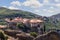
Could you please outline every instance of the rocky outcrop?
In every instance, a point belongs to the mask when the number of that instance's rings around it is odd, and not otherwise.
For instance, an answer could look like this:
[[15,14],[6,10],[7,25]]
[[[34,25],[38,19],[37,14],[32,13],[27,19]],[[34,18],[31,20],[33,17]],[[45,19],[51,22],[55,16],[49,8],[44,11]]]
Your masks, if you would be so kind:
[[37,36],[34,40],[60,40],[60,35],[56,32],[52,32],[54,31],[50,32],[49,32],[45,34]]
[[16,35],[18,39],[19,40],[33,40],[35,38],[29,35],[23,34],[18,34]]
[[22,40],[60,40],[60,34],[56,33],[58,32],[51,31],[47,33],[40,35],[35,38],[26,33],[17,31],[15,30],[6,30],[3,32],[9,36],[11,36],[10,40],[11,39]]
[[16,30],[5,30],[4,32],[5,34],[16,38],[16,34],[19,34],[23,32]]
[[8,38],[11,40],[12,39],[23,40],[33,40],[35,38],[26,33],[17,31],[15,30],[5,30],[4,33],[12,38]]
[[7,40],[8,39],[7,35],[5,35],[3,30],[0,30],[0,40]]

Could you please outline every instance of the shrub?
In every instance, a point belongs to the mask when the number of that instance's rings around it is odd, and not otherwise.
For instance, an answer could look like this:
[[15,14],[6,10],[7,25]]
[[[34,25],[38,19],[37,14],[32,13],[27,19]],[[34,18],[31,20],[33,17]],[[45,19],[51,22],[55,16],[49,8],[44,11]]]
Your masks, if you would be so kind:
[[8,23],[4,22],[0,22],[0,25],[6,25]]
[[0,36],[1,40],[5,40],[5,37],[3,33],[1,32],[0,31]]
[[3,40],[7,40],[8,38],[9,37],[4,35],[6,34],[2,31],[0,31],[0,39]]
[[35,32],[30,32],[30,35],[34,37],[37,37],[37,33]]
[[17,23],[17,26],[19,29],[23,29],[24,27],[25,26],[21,23]]

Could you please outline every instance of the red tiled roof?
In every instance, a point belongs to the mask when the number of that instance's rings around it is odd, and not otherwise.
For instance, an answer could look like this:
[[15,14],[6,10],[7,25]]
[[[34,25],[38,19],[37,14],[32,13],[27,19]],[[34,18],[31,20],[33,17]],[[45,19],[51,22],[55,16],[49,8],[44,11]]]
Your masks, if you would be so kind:
[[23,21],[23,23],[25,23],[29,22],[29,19],[24,18]]
[[30,19],[32,20],[25,18],[17,18],[19,17],[12,19],[14,20],[4,19],[8,22],[21,22],[25,23],[29,22],[32,23],[43,22],[43,20],[35,19]]
[[0,25],[0,28],[6,28],[8,26],[4,25]]
[[30,22],[31,23],[43,22],[43,20],[35,19],[31,19]]

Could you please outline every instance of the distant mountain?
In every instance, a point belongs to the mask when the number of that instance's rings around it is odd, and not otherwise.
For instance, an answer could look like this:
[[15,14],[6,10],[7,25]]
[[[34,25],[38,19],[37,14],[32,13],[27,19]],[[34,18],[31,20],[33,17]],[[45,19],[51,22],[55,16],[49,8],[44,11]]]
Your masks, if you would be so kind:
[[30,18],[35,18],[42,17],[38,15],[30,12],[19,10],[12,10],[2,7],[0,7],[0,18],[12,18],[17,17]]
[[51,29],[49,28],[54,29],[60,29],[60,12],[59,14],[53,15],[47,18],[49,20],[46,22],[45,23],[48,30],[48,28]]
[[59,14],[53,15],[49,17],[43,17],[44,22],[45,20],[44,24],[46,28],[45,27],[46,30],[53,29],[60,29],[60,12]]
[[55,20],[56,20],[60,21],[60,12],[59,14],[53,15],[49,18],[51,18]]

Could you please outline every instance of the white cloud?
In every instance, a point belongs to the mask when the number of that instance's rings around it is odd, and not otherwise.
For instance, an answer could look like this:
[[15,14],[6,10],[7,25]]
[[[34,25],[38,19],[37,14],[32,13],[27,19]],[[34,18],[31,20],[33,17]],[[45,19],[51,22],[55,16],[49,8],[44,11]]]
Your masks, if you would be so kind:
[[55,10],[48,10],[49,13],[51,13],[55,12]]
[[50,9],[54,9],[53,5],[52,7],[51,5]]
[[49,3],[49,0],[44,0],[44,3]]
[[10,4],[14,6],[21,6],[21,2],[17,1],[12,1]]
[[18,10],[19,8],[12,6],[7,7],[12,10],[14,10],[12,9]]
[[52,13],[56,11],[53,9],[43,9],[44,12]]
[[[60,12],[60,11],[59,11],[54,7],[59,7],[60,9],[60,4],[59,3],[55,4],[57,3],[50,3],[49,0],[45,0],[43,1],[45,2],[41,3],[37,0],[27,0],[23,2],[18,1],[16,0],[17,1],[12,1],[10,6],[7,8],[12,9],[17,9],[17,10],[20,9],[20,6],[23,7],[27,6],[25,7],[27,7],[27,12],[29,7],[30,9],[31,6],[32,10],[31,9],[28,11],[30,11],[37,14],[42,15],[46,16],[45,15],[47,16]],[[57,2],[58,2],[58,0],[54,0]],[[5,7],[5,6],[4,5],[4,7]],[[24,10],[25,10],[25,9],[24,8]],[[18,8],[18,7],[19,7],[19,8]]]
[[38,8],[42,6],[44,4],[42,4],[37,0],[27,0],[22,4],[25,6],[36,8]]
[[55,4],[55,6],[60,7],[60,4]]
[[21,2],[16,0],[17,1],[13,1],[9,4],[12,4],[7,8],[14,10],[12,9],[19,10],[18,6],[19,7],[23,4]]
[[40,11],[41,10],[36,10],[38,9],[34,10],[35,13],[39,13]]
[[6,8],[8,7],[6,6],[1,6]]
[[60,0],[55,0],[55,2],[59,2]]
[[47,9],[43,9],[43,11],[47,11]]

